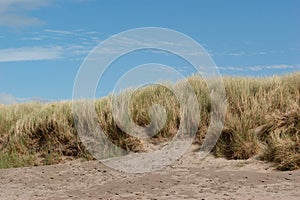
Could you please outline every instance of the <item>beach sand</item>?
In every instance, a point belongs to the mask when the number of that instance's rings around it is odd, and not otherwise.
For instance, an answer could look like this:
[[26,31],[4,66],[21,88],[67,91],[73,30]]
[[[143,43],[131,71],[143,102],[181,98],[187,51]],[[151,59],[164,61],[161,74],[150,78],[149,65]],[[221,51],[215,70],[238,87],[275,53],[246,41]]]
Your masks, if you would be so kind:
[[284,172],[277,171],[270,164],[254,159],[239,161],[231,161],[220,158],[215,158],[211,155],[207,156],[204,160],[199,159],[197,151],[190,150],[174,163],[159,171],[149,173],[133,174],[126,173],[114,170],[105,166],[98,161],[88,161],[84,162],[77,160],[62,164],[55,165],[12,169],[6,169],[0,170],[0,199],[6,200],[13,199],[114,199],[205,199],[300,199],[300,170]]

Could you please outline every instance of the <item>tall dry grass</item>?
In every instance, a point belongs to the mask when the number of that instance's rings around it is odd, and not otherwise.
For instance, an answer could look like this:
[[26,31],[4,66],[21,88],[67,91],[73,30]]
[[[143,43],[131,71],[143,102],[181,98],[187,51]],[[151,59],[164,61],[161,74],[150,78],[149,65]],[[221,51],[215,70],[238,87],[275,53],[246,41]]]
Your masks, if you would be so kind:
[[[279,170],[292,170],[300,168],[300,73],[294,73],[289,75],[264,78],[223,77],[227,99],[227,112],[223,131],[213,151],[214,155],[231,159],[246,159],[258,155],[260,159],[272,162]],[[38,103],[30,103],[4,106],[0,106],[0,168],[59,163],[67,159],[83,158],[89,160],[93,158],[82,144],[79,138],[74,120],[71,102],[61,102],[44,104]],[[149,110],[153,104],[162,105],[166,111],[166,124],[157,134],[146,141],[154,145],[169,141],[177,132],[181,122],[180,105],[177,98],[168,88],[158,85],[154,86],[148,86],[134,91],[129,105],[134,123],[144,128],[151,124],[151,116]],[[127,150],[135,152],[146,151],[145,141],[127,134],[116,122],[111,111],[112,106],[111,95],[94,102],[99,125],[113,143]],[[208,88],[205,83],[200,77],[192,76],[187,79],[193,88],[198,99],[201,112],[200,120],[195,143],[202,144],[210,122],[210,114],[212,110]],[[171,87],[180,88],[183,84],[179,82]],[[154,128],[161,125],[154,123]]]

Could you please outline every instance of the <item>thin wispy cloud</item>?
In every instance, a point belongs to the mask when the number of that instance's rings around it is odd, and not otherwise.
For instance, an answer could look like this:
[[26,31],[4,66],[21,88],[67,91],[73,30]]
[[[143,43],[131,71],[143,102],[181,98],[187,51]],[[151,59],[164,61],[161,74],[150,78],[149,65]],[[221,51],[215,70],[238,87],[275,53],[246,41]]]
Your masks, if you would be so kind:
[[50,60],[62,58],[63,54],[63,48],[62,48],[58,46],[54,46],[52,47],[26,47],[16,48],[0,49],[0,62],[9,62],[28,61],[49,60]]

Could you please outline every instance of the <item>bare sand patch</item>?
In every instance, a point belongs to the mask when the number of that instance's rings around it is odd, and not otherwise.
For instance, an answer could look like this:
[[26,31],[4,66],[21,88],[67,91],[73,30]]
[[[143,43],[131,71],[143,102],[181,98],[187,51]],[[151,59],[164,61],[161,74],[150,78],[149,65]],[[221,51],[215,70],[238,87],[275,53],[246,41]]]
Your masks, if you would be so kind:
[[0,199],[273,199],[300,199],[300,170],[285,172],[275,170],[270,164],[255,159],[241,160],[228,160],[220,158],[215,158],[211,155],[202,160],[200,160],[196,151],[190,150],[173,164],[159,171],[149,173],[135,174],[125,173],[111,169],[96,161],[92,161],[82,162],[78,160],[63,164],[44,166],[0,170]]

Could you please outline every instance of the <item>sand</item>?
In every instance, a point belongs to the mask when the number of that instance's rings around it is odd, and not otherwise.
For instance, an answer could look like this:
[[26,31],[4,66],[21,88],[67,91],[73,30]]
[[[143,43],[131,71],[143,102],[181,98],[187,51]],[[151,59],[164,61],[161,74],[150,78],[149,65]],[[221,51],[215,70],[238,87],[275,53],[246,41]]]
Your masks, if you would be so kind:
[[93,161],[83,162],[78,160],[56,165],[0,170],[0,199],[6,200],[13,199],[113,199],[226,199],[300,199],[300,170],[295,171],[283,172],[277,171],[268,163],[252,159],[241,161],[230,161],[220,158],[215,158],[211,155],[202,160],[199,159],[197,152],[193,151],[189,151],[174,163],[159,171],[149,173],[133,174],[126,173],[114,170],[105,166],[98,161]]

